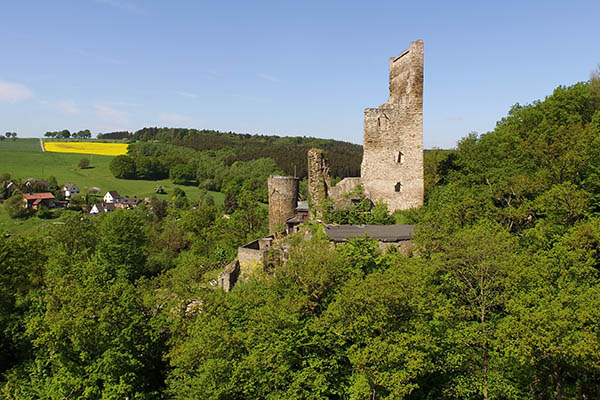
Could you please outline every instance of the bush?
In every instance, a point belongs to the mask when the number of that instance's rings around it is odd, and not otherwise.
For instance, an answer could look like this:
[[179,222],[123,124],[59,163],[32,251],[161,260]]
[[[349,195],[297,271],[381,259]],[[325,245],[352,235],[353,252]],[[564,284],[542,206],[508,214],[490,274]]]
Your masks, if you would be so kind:
[[10,217],[14,218],[18,218],[27,216],[31,211],[24,207],[23,199],[23,195],[19,190],[15,190],[13,194],[4,204],[8,213]]
[[42,204],[40,204],[37,211],[37,217],[43,219],[47,219],[52,218],[52,213],[49,208]]
[[121,155],[114,158],[110,163],[109,168],[111,172],[116,178],[127,179],[136,179],[136,167],[134,159],[130,157],[125,155]]

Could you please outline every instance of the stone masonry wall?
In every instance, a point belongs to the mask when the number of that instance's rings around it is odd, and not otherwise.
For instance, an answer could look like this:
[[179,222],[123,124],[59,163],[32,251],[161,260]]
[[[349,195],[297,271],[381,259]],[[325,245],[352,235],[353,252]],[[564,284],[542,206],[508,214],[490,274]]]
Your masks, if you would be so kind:
[[270,233],[274,233],[279,229],[284,229],[286,220],[293,217],[297,206],[299,181],[298,178],[273,175],[268,178],[269,227]]
[[422,206],[424,189],[423,174],[423,41],[411,42],[409,49],[390,59],[390,92],[388,102],[377,108],[369,108],[365,110],[364,123],[364,153],[361,168],[361,182],[372,201],[382,200],[387,203],[390,212],[400,209],[406,209]]
[[313,206],[317,205],[327,198],[331,189],[331,182],[330,171],[321,149],[312,148],[308,152],[307,156],[308,162],[308,194],[310,201]]
[[219,288],[220,286],[225,292],[231,291],[237,280],[239,276],[240,270],[240,265],[237,259],[235,259],[225,267],[223,271],[219,274],[217,280]]
[[263,260],[263,256],[266,251],[265,249],[257,250],[243,247],[239,247],[238,250],[237,259],[239,263],[240,273],[241,275],[246,276],[251,273],[258,270],[262,270]]
[[[346,199],[347,195],[351,192],[356,189],[356,187],[361,185],[361,177],[348,177],[341,180],[338,184],[331,188],[330,197],[333,203],[335,208],[343,208],[348,205],[348,199]],[[365,193],[367,196],[368,198],[368,193]]]

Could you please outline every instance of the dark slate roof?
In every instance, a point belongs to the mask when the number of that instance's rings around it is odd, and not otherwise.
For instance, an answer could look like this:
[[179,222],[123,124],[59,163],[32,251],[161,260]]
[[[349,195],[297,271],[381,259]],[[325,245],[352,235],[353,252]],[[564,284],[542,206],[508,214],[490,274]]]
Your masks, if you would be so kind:
[[27,185],[39,184],[45,186],[45,187],[49,187],[50,185],[48,181],[42,180],[38,180],[33,178],[29,178],[26,182]]
[[62,189],[65,190],[72,191],[74,187],[75,189],[76,187],[76,185],[72,183],[67,183],[69,184],[65,184]]
[[121,197],[120,198],[120,203],[129,205],[133,205],[136,206],[142,202],[142,199],[134,197],[130,197],[125,196]]
[[414,225],[397,224],[395,225],[325,225],[324,230],[330,240],[336,242],[343,242],[350,238],[359,238],[367,236],[373,239],[384,242],[395,242],[409,240],[412,238],[415,227]]
[[120,197],[120,196],[117,191],[108,191],[108,192],[111,196],[111,197],[115,198],[115,199]]

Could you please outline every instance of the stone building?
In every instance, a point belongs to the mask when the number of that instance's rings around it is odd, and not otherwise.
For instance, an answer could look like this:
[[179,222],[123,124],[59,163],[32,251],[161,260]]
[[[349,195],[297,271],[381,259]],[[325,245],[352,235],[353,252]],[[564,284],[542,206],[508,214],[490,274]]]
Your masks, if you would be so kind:
[[285,225],[287,220],[295,216],[298,198],[299,178],[275,175],[271,175],[268,180],[269,223],[269,229],[270,233],[285,230]]
[[361,169],[361,182],[366,193],[372,201],[384,200],[391,212],[400,209],[422,207],[424,191],[423,167],[423,42],[419,40],[411,43],[409,48],[396,57],[390,58],[389,98],[387,103],[377,108],[366,108],[364,115],[364,151]]

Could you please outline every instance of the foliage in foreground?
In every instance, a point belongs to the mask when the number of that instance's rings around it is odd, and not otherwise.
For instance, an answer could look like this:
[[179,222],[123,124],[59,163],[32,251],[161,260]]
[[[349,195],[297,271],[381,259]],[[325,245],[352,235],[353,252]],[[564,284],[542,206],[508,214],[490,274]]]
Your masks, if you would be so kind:
[[89,220],[68,212],[60,224],[27,236],[15,235],[0,241],[0,395],[8,399],[69,398],[288,399],[591,399],[600,397],[600,224],[599,208],[600,134],[600,95],[591,83],[558,88],[551,97],[531,105],[514,107],[492,133],[467,136],[453,153],[438,154],[427,168],[436,183],[427,187],[427,206],[395,217],[418,221],[417,237],[407,254],[379,249],[378,244],[365,237],[334,247],[317,227],[287,239],[288,262],[253,277],[227,294],[210,285],[219,268],[234,256],[237,245],[265,234],[265,213],[248,191],[242,191],[235,212],[223,219],[223,210],[207,203],[197,210],[139,208]]

